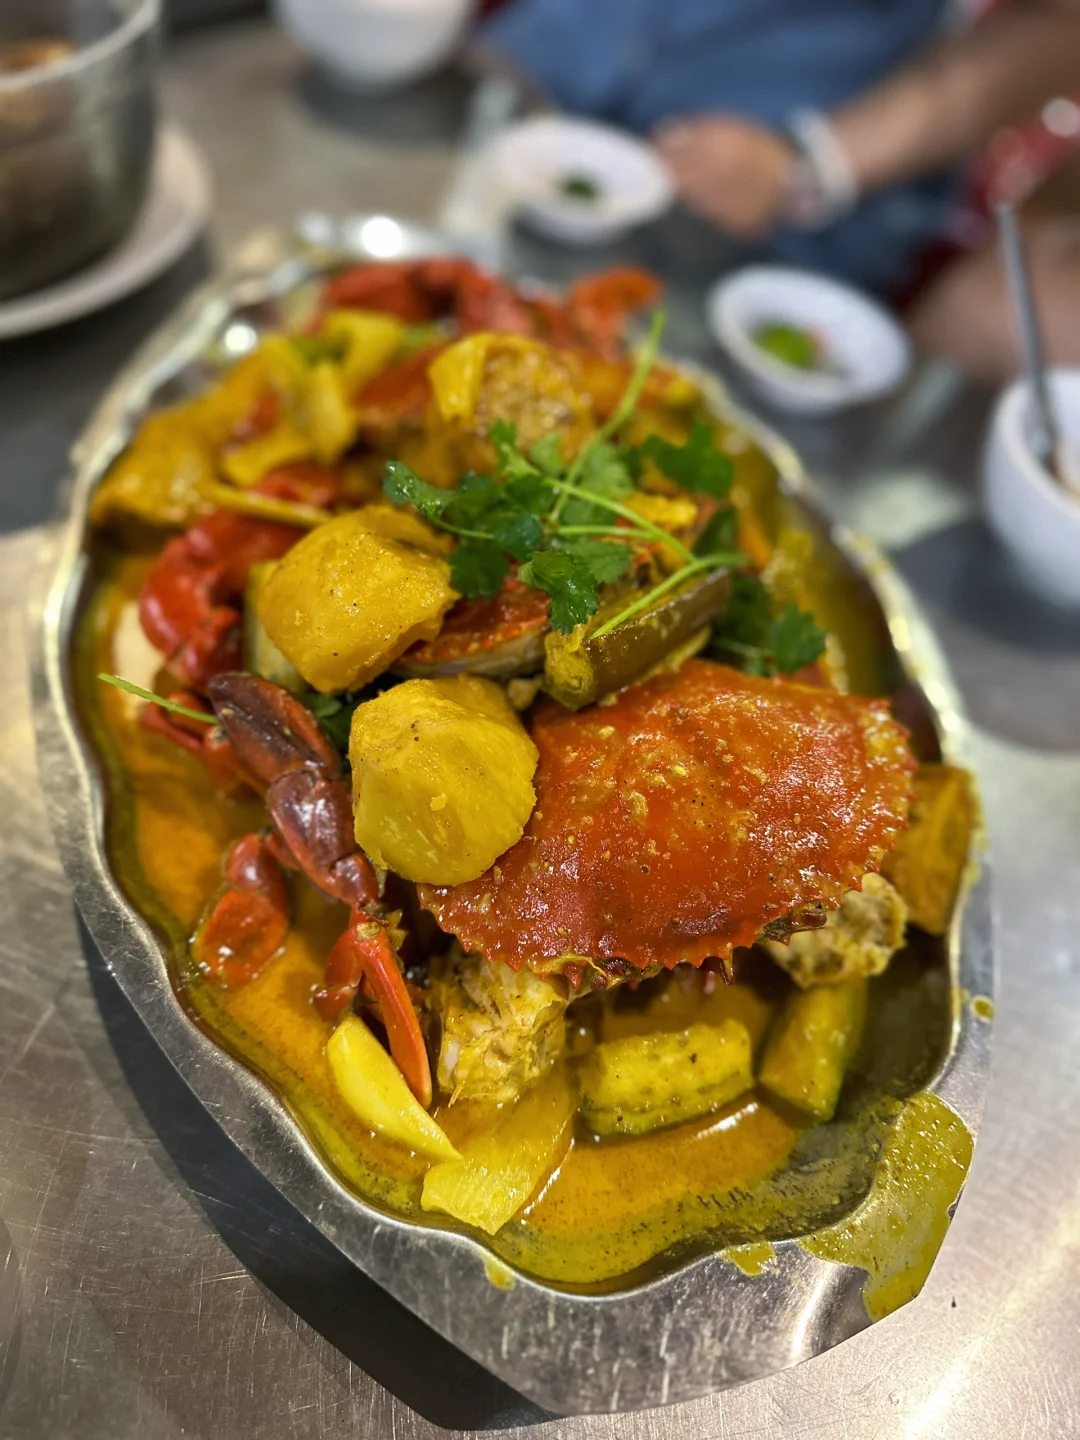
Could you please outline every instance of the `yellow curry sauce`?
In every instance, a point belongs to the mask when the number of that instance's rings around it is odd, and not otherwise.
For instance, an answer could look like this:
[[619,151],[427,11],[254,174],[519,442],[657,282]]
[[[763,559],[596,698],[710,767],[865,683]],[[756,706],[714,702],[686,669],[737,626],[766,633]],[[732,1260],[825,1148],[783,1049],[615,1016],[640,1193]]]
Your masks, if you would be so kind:
[[[875,1175],[888,1166],[890,1126],[901,1108],[895,1097],[916,1090],[936,1069],[948,1037],[952,1005],[945,968],[902,956],[872,985],[867,1053],[896,1049],[885,1085],[872,1075],[856,1085],[842,1124],[816,1128],[837,1135],[826,1146],[829,1164],[813,1165],[815,1136],[806,1119],[753,1092],[705,1119],[632,1139],[599,1140],[581,1128],[555,1173],[517,1217],[486,1243],[499,1257],[546,1280],[578,1287],[606,1287],[649,1274],[651,1265],[727,1243],[732,1261],[751,1274],[768,1264],[773,1239],[821,1229],[815,1254],[861,1264],[871,1272],[875,1294],[909,1299],[925,1278],[971,1153],[964,1126],[937,1123],[928,1139],[910,1125],[903,1136],[913,1185],[891,1168],[893,1207],[882,1201]],[[217,794],[201,762],[137,723],[138,701],[92,681],[102,669],[152,684],[154,657],[144,646],[139,666],[135,600],[148,562],[129,556],[107,560],[106,577],[83,624],[77,657],[80,703],[110,778],[109,842],[115,869],[131,899],[171,943],[173,981],[184,1005],[203,1028],[271,1084],[336,1173],[363,1198],[424,1224],[441,1223],[419,1207],[423,1162],[363,1127],[338,1095],[324,1051],[331,1029],[310,1003],[328,952],[348,913],[304,882],[293,882],[294,921],[283,953],[244,988],[225,992],[204,982],[187,959],[187,940],[220,879],[221,856],[230,840],[266,822],[259,801],[227,801]],[[638,994],[593,999],[573,1010],[572,1054],[601,1039],[738,1018],[758,1047],[790,982],[768,963],[743,968],[732,986],[696,975],[646,983]],[[491,1106],[473,1100],[435,1112],[455,1143],[491,1122]],[[870,1190],[878,1220],[844,1230],[845,1219]],[[895,1210],[918,1235],[902,1254],[888,1218]],[[853,636],[852,652],[872,653],[869,636]],[[894,1036],[902,1030],[919,1038],[905,1048]],[[888,1289],[896,1266],[906,1278]]]

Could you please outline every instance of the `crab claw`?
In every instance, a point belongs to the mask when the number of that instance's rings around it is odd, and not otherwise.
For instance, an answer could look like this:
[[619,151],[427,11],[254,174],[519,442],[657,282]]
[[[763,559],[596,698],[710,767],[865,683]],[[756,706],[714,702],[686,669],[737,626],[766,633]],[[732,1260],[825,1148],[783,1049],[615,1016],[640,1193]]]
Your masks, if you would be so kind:
[[400,262],[375,264],[367,263],[346,269],[331,277],[324,286],[323,303],[325,310],[337,308],[357,308],[373,310],[395,315],[409,323],[422,323],[435,319],[437,309],[426,289],[420,282],[415,262]]
[[381,888],[377,872],[356,846],[352,805],[346,784],[339,778],[330,778],[307,768],[285,773],[272,783],[266,797],[268,810],[297,867],[327,893],[359,910],[379,901]]
[[219,720],[244,762],[268,785],[286,773],[308,767],[334,779],[341,774],[340,759],[311,712],[280,686],[249,673],[234,671],[213,676],[207,688]]
[[426,1109],[432,1101],[432,1084],[428,1055],[414,1006],[396,957],[386,924],[362,911],[355,911],[350,924],[335,944],[327,960],[323,987],[314,994],[316,1007],[325,1019],[336,1020],[352,1002],[361,983],[374,1001],[378,1015],[386,1031],[392,1056],[414,1095]]
[[281,687],[246,672],[232,672],[212,678],[209,688],[218,718],[241,761],[267,786],[266,806],[295,866],[325,892],[360,910],[375,903],[380,897],[380,881],[370,862],[357,850],[349,790],[341,775],[341,760],[309,710]]
[[286,938],[289,923],[287,886],[281,868],[261,835],[249,834],[233,845],[225,863],[225,885],[202,919],[192,940],[191,951],[202,974],[224,989],[235,989],[253,979],[280,950]]

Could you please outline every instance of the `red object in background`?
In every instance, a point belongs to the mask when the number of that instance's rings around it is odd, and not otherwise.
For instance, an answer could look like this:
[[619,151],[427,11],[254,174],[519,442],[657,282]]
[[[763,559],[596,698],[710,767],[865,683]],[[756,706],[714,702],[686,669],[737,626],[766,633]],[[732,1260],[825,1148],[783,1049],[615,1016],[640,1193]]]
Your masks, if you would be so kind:
[[[1001,128],[972,160],[960,200],[946,232],[920,255],[913,277],[891,297],[893,305],[902,314],[953,259],[986,243],[992,232],[994,206],[1002,201],[1020,207],[1060,168],[1080,152],[1080,92],[1051,99],[1027,123]],[[966,0],[964,7],[972,24],[1013,0]]]
[[[1048,101],[1039,113],[1023,124],[1004,128],[996,133],[973,162],[966,205],[977,214],[988,216],[996,203],[1006,202],[1020,206],[1063,164],[1080,151],[1080,91]],[[963,7],[974,22],[1010,4],[1015,0],[967,0]]]

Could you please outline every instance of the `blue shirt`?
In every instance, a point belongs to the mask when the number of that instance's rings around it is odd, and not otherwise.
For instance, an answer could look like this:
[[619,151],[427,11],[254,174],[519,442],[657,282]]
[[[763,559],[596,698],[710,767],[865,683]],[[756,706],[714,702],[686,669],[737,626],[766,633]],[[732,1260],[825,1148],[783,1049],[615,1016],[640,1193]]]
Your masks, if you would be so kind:
[[[941,27],[947,0],[515,0],[488,22],[484,38],[530,76],[562,107],[644,133],[669,117],[724,110],[780,127],[800,105],[828,110],[878,82],[931,42]],[[868,198],[840,223],[817,233],[780,231],[772,246],[783,258],[819,267],[878,288],[900,282],[913,257],[941,227],[951,182],[936,177]]]

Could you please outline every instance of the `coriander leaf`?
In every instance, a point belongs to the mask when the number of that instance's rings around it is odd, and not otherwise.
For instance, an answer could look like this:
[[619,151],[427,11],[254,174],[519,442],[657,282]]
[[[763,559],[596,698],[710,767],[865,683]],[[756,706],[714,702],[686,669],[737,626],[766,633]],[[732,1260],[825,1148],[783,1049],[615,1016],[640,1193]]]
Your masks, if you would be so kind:
[[545,535],[538,519],[526,510],[508,510],[493,522],[493,538],[502,549],[519,561],[526,561],[533,552],[539,549]]
[[710,519],[693,547],[695,555],[702,556],[733,551],[738,549],[738,521],[737,512],[730,506],[723,506]]
[[501,459],[504,452],[517,447],[517,426],[505,419],[499,419],[494,422],[489,431],[489,437]]
[[621,578],[628,570],[632,561],[633,552],[627,545],[614,541],[595,540],[583,537],[571,537],[557,540],[558,549],[586,563],[598,584],[611,583]]
[[820,658],[826,647],[826,633],[818,627],[812,614],[798,609],[794,604],[789,604],[771,623],[766,631],[765,648],[778,672],[785,675],[792,674]]
[[549,511],[555,498],[555,493],[546,477],[533,472],[507,476],[502,492],[504,498],[535,515],[543,515]]
[[383,491],[390,500],[398,504],[411,504],[428,519],[435,520],[440,518],[453,497],[453,492],[428,484],[409,467],[399,460],[388,460],[384,474]]
[[502,499],[501,490],[489,476],[472,472],[461,477],[456,488],[450,491],[445,513],[452,524],[465,528],[478,528],[483,521],[490,519],[490,512],[500,506]]
[[533,468],[518,447],[517,427],[505,419],[500,419],[490,428],[488,435],[495,449],[497,458],[497,471],[503,478],[517,475],[530,474]]
[[353,713],[360,705],[403,682],[399,677],[384,673],[358,690],[339,695],[327,695],[312,691],[305,692],[298,697],[302,703],[318,721],[332,743],[347,757]]
[[623,452],[609,442],[600,442],[591,447],[576,483],[579,487],[611,499],[623,498],[633,492],[635,487]]
[[711,426],[700,422],[694,425],[686,442],[682,446],[671,443],[658,434],[648,437],[639,448],[638,455],[652,461],[662,473],[692,493],[704,493],[720,500],[728,494],[733,476],[733,466],[730,458],[717,448]]
[[323,694],[319,692],[308,692],[301,697],[302,702],[314,717],[320,720],[329,718],[336,714],[342,707],[343,702],[339,696]]
[[361,696],[340,696],[326,695],[313,691],[300,695],[301,702],[319,722],[322,728],[337,749],[343,751],[348,749],[353,711],[360,702]]
[[742,670],[751,675],[791,674],[817,660],[825,650],[825,634],[816,624],[812,615],[790,604],[775,616],[771,596],[762,582],[753,576],[737,574],[732,577],[732,591],[727,607],[715,626],[711,647],[713,653],[730,662],[731,656],[739,656]]
[[552,432],[535,443],[529,453],[529,458],[534,465],[546,475],[560,477],[565,473],[566,463],[562,454],[560,437],[556,432]]
[[551,598],[551,626],[560,633],[567,634],[590,618],[598,608],[597,584],[589,564],[563,551],[550,550],[536,553],[530,561],[520,567],[517,577],[525,583],[545,591]]
[[717,624],[717,631],[720,639],[730,639],[743,646],[763,647],[767,630],[772,618],[772,608],[770,596],[764,584],[753,575],[737,574],[732,576],[730,599]]
[[499,544],[471,541],[460,544],[449,556],[452,586],[465,598],[491,598],[498,592],[508,572],[509,564]]
[[[625,457],[616,447],[607,442],[599,442],[592,447],[576,481],[577,488],[604,499],[621,500],[632,494],[635,488]],[[610,512],[591,504],[586,500],[576,497],[566,502],[560,519],[567,525],[583,525],[604,524],[610,522]]]
[[352,716],[356,706],[352,705],[340,709],[334,716],[323,719],[320,723],[332,742],[339,751],[347,752],[350,740],[352,720]]

